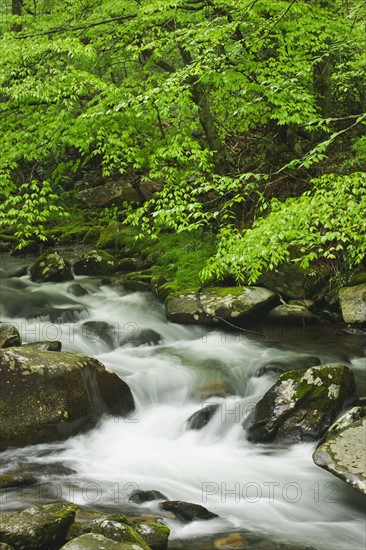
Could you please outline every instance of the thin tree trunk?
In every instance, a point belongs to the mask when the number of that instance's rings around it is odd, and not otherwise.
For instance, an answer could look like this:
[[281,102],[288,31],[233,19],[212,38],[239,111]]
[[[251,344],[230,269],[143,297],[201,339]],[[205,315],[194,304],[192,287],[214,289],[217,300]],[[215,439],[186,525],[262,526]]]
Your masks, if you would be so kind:
[[[22,13],[22,1],[20,0],[12,0],[12,15],[15,15],[20,16]],[[15,32],[19,32],[23,29],[21,24],[16,24],[12,26],[12,30]]]

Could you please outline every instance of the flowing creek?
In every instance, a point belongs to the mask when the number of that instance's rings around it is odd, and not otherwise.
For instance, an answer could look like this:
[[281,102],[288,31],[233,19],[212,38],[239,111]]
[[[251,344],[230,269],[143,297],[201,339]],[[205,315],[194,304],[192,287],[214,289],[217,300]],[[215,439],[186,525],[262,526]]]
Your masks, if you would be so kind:
[[[286,448],[248,443],[242,425],[243,419],[276,379],[274,373],[256,377],[259,367],[270,361],[285,360],[294,364],[305,355],[316,355],[324,363],[341,362],[352,366],[357,380],[361,380],[365,371],[364,344],[360,337],[322,329],[267,331],[263,337],[171,324],[166,321],[163,306],[147,293],[129,293],[99,284],[96,280],[78,277],[71,283],[32,283],[28,276],[1,280],[1,298],[0,319],[18,324],[24,341],[61,340],[65,351],[75,351],[95,356],[129,384],[137,405],[135,413],[128,418],[104,418],[92,431],[61,442],[8,450],[0,454],[0,465],[3,472],[20,464],[36,464],[41,477],[38,485],[4,492],[1,496],[1,511],[6,512],[57,499],[65,499],[94,510],[117,510],[132,515],[159,515],[157,502],[138,506],[128,502],[128,496],[135,488],[159,490],[169,498],[201,504],[219,515],[219,519],[183,525],[168,519],[172,539],[192,540],[208,533],[221,533],[246,529],[275,539],[311,546],[317,549],[361,550],[365,548],[365,521],[363,513],[364,497],[336,478],[313,464],[311,456],[316,444],[299,444]],[[218,412],[202,430],[187,430],[187,418],[204,404],[219,403]],[[162,335],[163,342],[155,346],[121,345],[128,335],[137,334],[143,328],[152,329]],[[86,333],[81,326],[86,320],[107,322],[113,325],[113,342],[107,342],[97,334]],[[209,384],[232,386],[236,396],[202,398],[202,389]],[[90,294],[76,298],[67,289],[76,282],[87,289]],[[54,307],[63,310],[60,317]]]

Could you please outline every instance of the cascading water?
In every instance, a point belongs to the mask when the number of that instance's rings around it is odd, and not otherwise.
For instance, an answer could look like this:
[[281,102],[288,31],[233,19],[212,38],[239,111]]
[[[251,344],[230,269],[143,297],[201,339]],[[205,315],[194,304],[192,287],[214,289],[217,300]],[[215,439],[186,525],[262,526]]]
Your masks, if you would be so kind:
[[[362,510],[363,497],[344,483],[314,465],[311,457],[315,444],[300,444],[287,448],[248,443],[242,425],[243,419],[262,395],[274,383],[275,375],[255,376],[259,368],[269,360],[295,362],[308,353],[319,356],[323,363],[340,360],[353,366],[356,374],[364,372],[365,362],[360,348],[352,339],[336,344],[329,335],[305,339],[301,345],[299,334],[291,341],[284,334],[282,341],[252,337],[171,324],[166,321],[163,308],[148,294],[137,293],[127,294],[87,278],[77,278],[76,282],[89,290],[87,296],[75,297],[68,292],[72,283],[32,283],[26,275],[18,279],[2,279],[0,319],[18,324],[24,341],[61,340],[65,351],[76,351],[95,356],[129,384],[138,407],[129,418],[104,418],[92,431],[61,442],[5,451],[0,456],[3,471],[19,463],[38,464],[43,474],[38,486],[22,490],[8,491],[1,495],[1,507],[4,512],[60,497],[93,509],[126,510],[130,506],[129,495],[135,488],[159,490],[169,498],[201,504],[219,515],[219,519],[182,526],[177,522],[170,521],[171,538],[190,538],[207,533],[246,529],[287,541],[294,541],[321,549],[357,550],[365,548],[365,525]],[[187,418],[209,402],[220,405],[211,421],[200,430],[187,430]],[[155,330],[163,339],[158,345],[134,347],[125,343],[133,336],[137,337],[143,328]],[[109,336],[84,330],[86,320],[111,324]],[[234,389],[235,396],[212,397],[204,388],[221,385]],[[63,476],[49,466],[61,463],[75,472]],[[157,504],[147,503],[140,510],[159,515]]]

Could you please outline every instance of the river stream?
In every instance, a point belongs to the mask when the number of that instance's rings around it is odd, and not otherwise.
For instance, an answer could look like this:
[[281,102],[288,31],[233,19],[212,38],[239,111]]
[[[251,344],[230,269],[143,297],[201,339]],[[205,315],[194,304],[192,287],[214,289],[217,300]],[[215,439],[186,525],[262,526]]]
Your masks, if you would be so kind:
[[[280,540],[311,546],[317,549],[361,550],[365,549],[365,519],[363,513],[364,498],[343,482],[313,464],[311,456],[316,444],[298,444],[287,448],[248,443],[241,423],[253,406],[277,379],[275,373],[257,376],[259,368],[270,361],[296,362],[309,354],[318,356],[323,363],[342,362],[353,367],[357,380],[361,381],[365,371],[364,344],[358,337],[318,328],[270,331],[260,336],[171,324],[166,319],[163,306],[147,293],[126,293],[122,290],[100,285],[97,280],[79,277],[68,283],[34,283],[26,276],[1,280],[0,319],[18,324],[24,341],[61,340],[64,351],[75,351],[95,356],[129,384],[136,402],[136,410],[128,419],[105,417],[93,430],[61,442],[8,450],[0,454],[2,472],[24,463],[40,468],[39,485],[5,492],[1,496],[1,511],[5,512],[56,499],[65,499],[94,510],[117,510],[135,515],[159,515],[157,502],[138,506],[128,502],[128,497],[134,489],[157,489],[173,500],[181,500],[200,504],[219,515],[219,519],[185,525],[168,519],[172,539],[191,540],[206,533],[227,532],[244,529]],[[186,422],[190,415],[211,402],[220,405],[213,419],[201,430],[188,430]],[[138,335],[143,328],[153,329],[164,338],[159,345],[134,347],[124,342],[133,335]],[[82,330],[84,321],[105,321],[113,326],[112,341]],[[210,396],[206,389],[213,386],[233,389],[234,395],[219,397]],[[76,297],[69,293],[69,287],[76,282],[88,290],[88,295]]]

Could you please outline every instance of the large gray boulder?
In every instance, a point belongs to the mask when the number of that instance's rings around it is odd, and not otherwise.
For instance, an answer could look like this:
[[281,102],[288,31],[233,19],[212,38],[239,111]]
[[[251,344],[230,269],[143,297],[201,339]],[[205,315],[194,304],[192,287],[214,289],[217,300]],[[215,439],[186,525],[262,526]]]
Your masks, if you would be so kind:
[[76,353],[44,351],[28,346],[22,346],[0,350],[0,450],[12,446],[21,446],[63,439],[92,427],[103,414],[109,414],[119,417],[125,417],[134,410],[134,401],[129,387],[115,374],[109,371],[96,359]]
[[73,276],[71,270],[71,264],[56,252],[49,252],[51,253],[46,253],[41,256],[34,262],[30,268],[30,272],[31,280],[37,282],[62,282],[72,280]]
[[17,346],[21,345],[21,337],[17,327],[11,324],[7,323],[0,322],[0,348],[5,348],[13,346]]
[[343,318],[346,323],[357,324],[366,324],[366,282],[355,286],[342,288],[339,294],[340,304]]
[[14,512],[5,514],[0,516],[0,540],[10,545],[16,550],[44,550],[50,548],[58,548],[64,543],[68,529],[75,519],[75,514],[77,507],[73,504],[66,502],[60,502],[46,505],[33,507],[20,512]]
[[268,289],[257,287],[209,287],[204,289],[199,293],[192,293],[169,296],[165,301],[165,306],[168,319],[173,322],[188,324],[194,324],[198,323],[207,324],[214,324],[224,320],[234,323],[243,319],[253,312],[263,309],[276,302],[276,295]]
[[281,375],[276,382],[256,405],[244,423],[250,441],[257,442],[267,442],[272,441],[285,442],[311,441],[320,439],[342,408],[345,401],[354,391],[355,385],[352,372],[348,367],[340,365],[327,365],[302,370],[290,371]]
[[365,447],[366,427],[366,407],[354,407],[339,419],[331,426],[314,452],[313,459],[316,464],[330,472],[360,491],[366,494],[366,451]]

